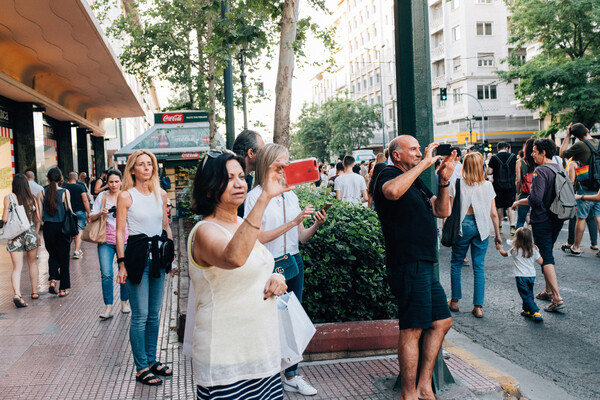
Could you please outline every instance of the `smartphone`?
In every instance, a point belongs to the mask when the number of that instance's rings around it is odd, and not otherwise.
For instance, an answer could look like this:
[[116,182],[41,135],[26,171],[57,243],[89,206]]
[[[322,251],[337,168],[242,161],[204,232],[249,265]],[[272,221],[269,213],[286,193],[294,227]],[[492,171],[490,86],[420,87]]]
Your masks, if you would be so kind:
[[322,211],[326,213],[333,205],[333,203],[326,203],[326,205],[319,211]]
[[287,185],[291,186],[316,181],[320,179],[317,162],[316,158],[310,158],[306,159],[298,160],[290,162],[284,169]]
[[436,149],[436,155],[441,156],[448,156],[450,155],[452,150],[451,148],[451,144],[440,144]]

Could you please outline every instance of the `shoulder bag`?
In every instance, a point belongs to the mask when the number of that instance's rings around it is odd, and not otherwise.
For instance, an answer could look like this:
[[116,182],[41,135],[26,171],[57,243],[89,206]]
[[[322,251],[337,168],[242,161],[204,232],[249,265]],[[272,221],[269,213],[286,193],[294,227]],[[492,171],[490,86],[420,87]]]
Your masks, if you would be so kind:
[[[108,215],[102,215],[94,221],[88,221],[82,233],[82,240],[89,242],[96,243],[106,243],[106,222],[108,218]],[[102,196],[101,210],[105,209],[106,199],[106,192]]]
[[76,214],[72,210],[70,206],[67,206],[66,199],[66,194],[67,193],[63,192],[65,199],[63,202],[65,209],[65,216],[61,228],[61,233],[69,238],[77,236],[79,232],[78,226],[77,222],[78,222]]
[[[275,258],[275,266],[273,272],[282,274],[286,280],[288,280],[298,275],[299,271],[298,266],[296,262],[294,257],[289,253],[287,253],[286,244],[286,233],[284,233],[284,253],[281,257]],[[283,205],[284,225],[287,221],[286,219],[285,202],[285,198],[282,194],[283,201]]]
[[460,179],[456,179],[455,194],[453,205],[450,216],[445,220],[442,231],[441,244],[446,247],[452,247],[453,243],[458,239],[459,235],[461,222],[460,219]]
[[15,201],[13,201],[13,195],[12,193],[8,195],[9,199],[9,210],[7,222],[4,224],[1,236],[1,238],[9,239],[13,239],[29,229],[30,225],[24,206],[19,204]]

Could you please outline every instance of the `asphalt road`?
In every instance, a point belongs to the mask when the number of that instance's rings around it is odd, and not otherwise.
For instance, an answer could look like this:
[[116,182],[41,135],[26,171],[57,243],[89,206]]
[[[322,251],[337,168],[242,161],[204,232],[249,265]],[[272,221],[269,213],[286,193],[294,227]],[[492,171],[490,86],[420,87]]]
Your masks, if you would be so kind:
[[[486,283],[484,318],[479,320],[472,315],[473,276],[471,267],[462,267],[462,283],[463,299],[459,302],[460,312],[454,314],[454,328],[479,344],[518,365],[547,379],[551,380],[578,399],[600,399],[600,259],[589,249],[590,241],[586,231],[582,245],[586,252],[580,257],[566,255],[560,249],[560,244],[566,242],[567,228],[566,222],[554,250],[559,287],[566,304],[564,312],[552,313],[541,311],[545,322],[536,323],[521,316],[522,303],[516,288],[511,258],[503,258],[493,246],[493,237],[490,238],[485,267]],[[451,295],[450,286],[450,248],[441,247],[440,252],[440,280],[449,299]],[[539,269],[535,286],[536,293],[545,288],[544,279]],[[541,309],[549,302],[536,300]],[[503,235],[506,250],[510,248],[506,244],[507,235]],[[504,232],[509,230],[505,221]]]

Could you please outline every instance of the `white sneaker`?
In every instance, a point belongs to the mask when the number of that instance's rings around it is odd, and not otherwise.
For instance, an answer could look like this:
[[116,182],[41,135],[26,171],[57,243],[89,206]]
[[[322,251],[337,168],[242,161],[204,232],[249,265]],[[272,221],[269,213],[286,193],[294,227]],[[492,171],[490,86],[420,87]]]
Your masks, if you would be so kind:
[[104,321],[109,319],[113,317],[113,315],[110,311],[106,312],[105,310],[105,312],[99,315],[99,318]]
[[130,313],[131,311],[131,309],[128,303],[127,302],[124,306],[123,308],[122,306],[121,312],[124,314]]
[[313,395],[317,394],[317,390],[304,380],[302,376],[296,375],[291,379],[283,378],[283,390],[290,392],[297,392],[303,395]]

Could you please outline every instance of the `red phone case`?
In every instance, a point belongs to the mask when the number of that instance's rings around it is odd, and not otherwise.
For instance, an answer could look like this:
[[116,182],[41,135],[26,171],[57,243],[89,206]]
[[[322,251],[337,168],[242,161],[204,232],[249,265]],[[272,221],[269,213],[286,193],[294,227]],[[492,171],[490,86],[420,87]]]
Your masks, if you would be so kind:
[[286,184],[291,186],[304,183],[316,181],[320,179],[318,169],[316,157],[307,159],[293,161],[285,167]]

